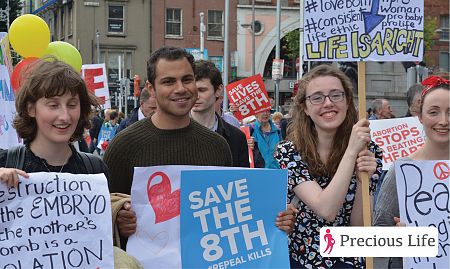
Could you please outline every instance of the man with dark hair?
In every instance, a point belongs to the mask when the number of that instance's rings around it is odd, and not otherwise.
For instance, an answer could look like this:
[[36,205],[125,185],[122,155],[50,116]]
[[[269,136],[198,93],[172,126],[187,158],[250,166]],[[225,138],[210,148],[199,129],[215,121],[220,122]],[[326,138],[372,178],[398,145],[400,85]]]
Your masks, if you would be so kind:
[[104,160],[110,168],[111,175],[110,186],[112,192],[130,193],[134,167],[141,167],[161,165],[178,165],[231,166],[232,162],[230,150],[225,140],[219,135],[209,130],[191,119],[189,114],[197,99],[197,91],[193,69],[193,56],[182,49],[171,47],[163,47],[154,52],[150,57],[147,70],[150,90],[155,96],[157,104],[157,111],[146,120],[138,122],[118,134],[108,147]]
[[[133,167],[143,167],[163,165],[229,166],[233,165],[229,147],[224,138],[191,119],[189,114],[197,99],[197,91],[194,74],[194,61],[193,56],[182,49],[171,47],[162,47],[151,54],[150,58],[147,63],[147,70],[150,90],[155,96],[157,104],[157,111],[146,120],[139,121],[119,133],[109,145],[104,157],[104,161],[110,169],[110,192],[117,192],[130,194],[133,177]],[[130,204],[126,203],[118,214],[118,224],[122,236],[127,237],[135,232],[136,226],[136,218]]]
[[408,89],[407,94],[407,100],[408,110],[405,116],[406,117],[417,116],[419,112],[421,99],[421,95],[423,88],[424,87],[420,84],[414,84]]
[[126,128],[132,124],[138,121],[148,117],[155,111],[156,111],[156,101],[155,97],[151,94],[147,88],[143,88],[140,94],[139,103],[139,107],[134,108],[133,110],[128,117],[128,118],[122,121],[121,122],[118,128],[117,132],[119,132]]
[[202,60],[195,62],[194,69],[196,84],[198,91],[198,98],[194,106],[191,111],[191,117],[202,125],[219,134],[225,138],[231,150],[234,167],[250,167],[247,142],[244,133],[224,120],[219,115],[215,113],[215,103],[223,91],[223,84],[220,72],[212,62]]

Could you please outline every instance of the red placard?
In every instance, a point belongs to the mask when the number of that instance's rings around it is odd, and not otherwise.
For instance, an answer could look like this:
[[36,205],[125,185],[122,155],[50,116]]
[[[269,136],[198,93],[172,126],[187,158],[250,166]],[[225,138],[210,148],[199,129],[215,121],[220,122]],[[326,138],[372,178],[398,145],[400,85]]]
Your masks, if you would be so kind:
[[92,69],[85,69],[84,72],[84,79],[86,83],[87,88],[95,95],[95,90],[98,89],[104,88],[105,81],[101,81],[95,82],[95,77],[101,77],[103,74],[103,69],[101,68],[94,68]]
[[90,92],[92,92],[98,99],[99,104],[103,106],[103,108],[109,108],[111,107],[108,83],[106,72],[105,64],[92,64],[88,65],[82,65],[82,75],[86,83],[86,85]]
[[271,108],[269,100],[261,75],[257,73],[257,75],[235,82],[226,86],[227,93],[230,103],[235,105],[238,110],[234,113],[235,117],[239,120],[254,115]]

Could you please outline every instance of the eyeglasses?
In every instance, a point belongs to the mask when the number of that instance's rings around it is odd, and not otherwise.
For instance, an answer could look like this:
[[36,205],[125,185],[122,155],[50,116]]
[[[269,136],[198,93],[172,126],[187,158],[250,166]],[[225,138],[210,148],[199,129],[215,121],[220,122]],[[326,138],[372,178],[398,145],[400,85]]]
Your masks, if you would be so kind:
[[320,93],[316,93],[306,97],[305,99],[309,99],[310,103],[314,105],[323,104],[325,101],[326,97],[328,97],[330,101],[334,103],[343,101],[345,96],[345,92],[338,90],[333,90],[327,95]]

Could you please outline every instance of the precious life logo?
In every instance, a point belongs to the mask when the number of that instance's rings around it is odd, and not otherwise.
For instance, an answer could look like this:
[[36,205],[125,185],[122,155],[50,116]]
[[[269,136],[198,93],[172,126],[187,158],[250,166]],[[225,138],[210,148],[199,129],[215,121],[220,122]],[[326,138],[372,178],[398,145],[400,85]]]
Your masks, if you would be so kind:
[[320,252],[323,257],[436,257],[438,254],[438,231],[436,227],[394,227],[323,227],[320,231]]

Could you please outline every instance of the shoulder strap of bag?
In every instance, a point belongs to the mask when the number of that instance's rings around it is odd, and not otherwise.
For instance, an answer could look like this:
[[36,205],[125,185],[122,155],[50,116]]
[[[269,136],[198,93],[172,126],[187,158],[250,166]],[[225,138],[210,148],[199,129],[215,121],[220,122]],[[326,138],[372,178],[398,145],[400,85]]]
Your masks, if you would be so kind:
[[91,174],[104,173],[102,166],[100,164],[100,159],[89,153],[81,152],[79,153],[85,166],[87,170],[87,173]]
[[14,147],[13,147],[9,149],[8,150],[6,162],[5,167],[10,168],[15,168],[23,170],[24,166],[25,158],[25,150],[26,150],[25,146],[21,145],[18,146]]

